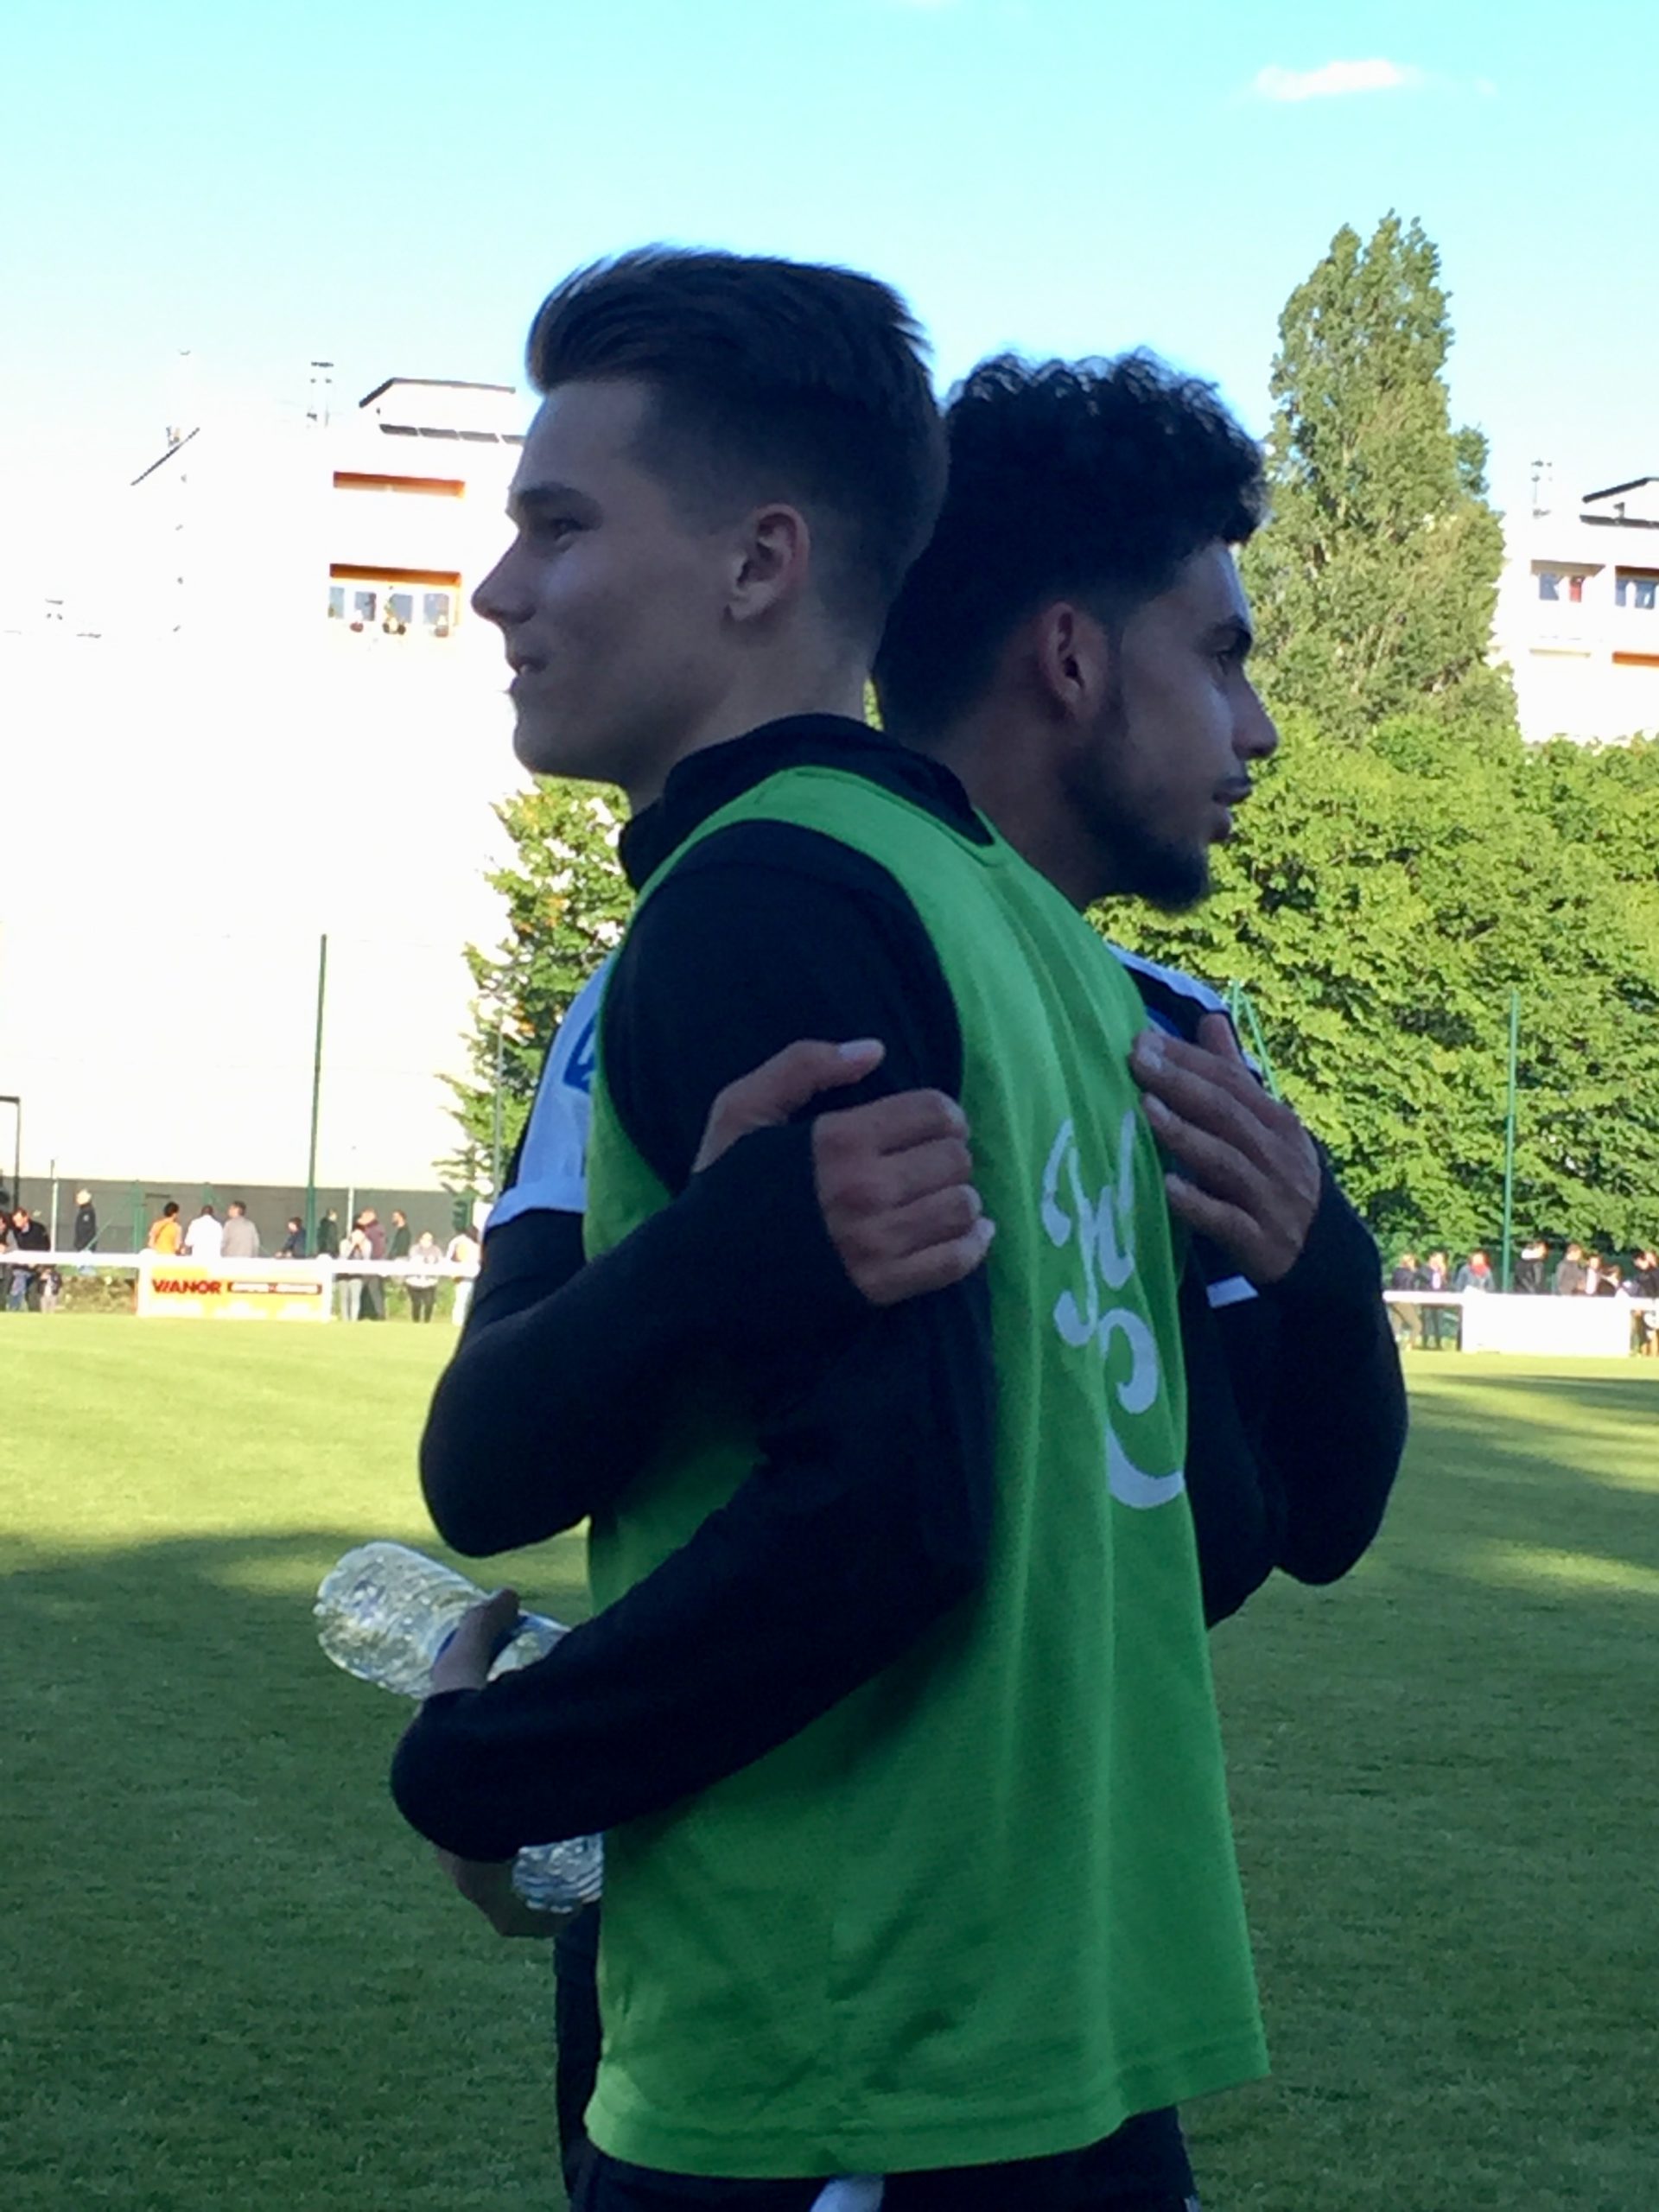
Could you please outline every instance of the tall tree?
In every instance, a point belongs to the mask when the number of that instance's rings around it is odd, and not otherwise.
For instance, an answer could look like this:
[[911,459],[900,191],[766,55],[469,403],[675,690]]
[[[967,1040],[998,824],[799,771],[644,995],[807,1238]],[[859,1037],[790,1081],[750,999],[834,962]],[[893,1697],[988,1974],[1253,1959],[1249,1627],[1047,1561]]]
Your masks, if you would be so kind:
[[448,1077],[461,1139],[454,1154],[437,1165],[448,1180],[464,1189],[489,1190],[496,1134],[498,1064],[500,1071],[500,1121],[504,1158],[509,1158],[527,1116],[545,1051],[569,1005],[596,968],[620,941],[633,898],[615,857],[622,803],[589,786],[550,779],[504,798],[495,810],[513,845],[513,857],[486,879],[505,902],[505,931],[493,950],[469,944],[464,954],[474,984],[473,1025],[466,1041],[468,1074]]
[[1274,409],[1268,448],[1274,517],[1246,556],[1245,575],[1256,606],[1263,655],[1275,704],[1306,709],[1325,736],[1351,742],[1392,715],[1431,709],[1503,721],[1514,715],[1507,679],[1485,665],[1503,547],[1498,518],[1485,497],[1485,440],[1476,429],[1452,429],[1444,372],[1452,334],[1437,250],[1414,219],[1408,226],[1390,213],[1366,244],[1348,226],[1284,308],[1271,386]]

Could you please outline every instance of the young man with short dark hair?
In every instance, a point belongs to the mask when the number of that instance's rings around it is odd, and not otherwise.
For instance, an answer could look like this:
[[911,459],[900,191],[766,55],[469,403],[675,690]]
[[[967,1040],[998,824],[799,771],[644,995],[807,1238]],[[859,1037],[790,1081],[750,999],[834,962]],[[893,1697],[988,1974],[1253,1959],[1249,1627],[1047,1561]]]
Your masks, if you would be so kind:
[[[608,1823],[605,2057],[589,2121],[601,2152],[578,2193],[583,2212],[682,2202],[830,2205],[860,2176],[865,2203],[1093,2205],[1097,2146],[1130,2113],[1259,2071],[1262,2056],[1226,1824],[1184,1479],[1173,1269],[1161,1182],[1125,1065],[1139,1001],[1077,915],[976,819],[953,779],[855,721],[885,598],[925,531],[936,476],[925,384],[896,302],[866,280],[711,257],[653,256],[575,281],[539,317],[531,354],[549,393],[515,480],[518,541],[476,600],[505,634],[527,764],[624,780],[639,811],[623,854],[645,896],[604,994],[588,1198],[594,1281],[611,1284],[723,1164],[697,1173],[711,1108],[727,1086],[798,1033],[882,1041],[874,1089],[960,1093],[998,1234],[988,1266],[963,1282],[757,1353],[777,1316],[743,1297],[752,1251],[706,1281],[708,1340],[697,1401],[671,1408],[658,1458],[596,1515],[591,1554],[601,1612],[523,1675],[480,1688],[510,1592],[462,1630],[399,1754],[394,1786],[414,1823],[451,1851],[499,1862],[519,1842]],[[456,1481],[441,1389],[425,1469],[442,1525],[475,1537],[520,1507],[477,1461]],[[823,1264],[811,1128],[766,1129],[730,1150],[778,1159],[804,1262]],[[475,1336],[502,1382],[535,1332],[534,1305]]]
[[[1195,582],[1230,579],[1224,532],[1247,536],[1259,490],[1259,458],[1207,387],[1132,357],[1067,368],[995,362],[971,378],[950,416],[955,464],[944,512],[889,621],[880,665],[903,664],[914,697],[950,696],[950,715],[929,725],[930,747],[1023,841],[1028,859],[1059,875],[1073,864],[1097,798],[1076,821],[1077,760],[1055,750],[1054,696],[1040,646],[1061,601],[1109,611],[1122,677],[1108,725],[1071,736],[1107,753],[1092,782],[1138,763],[1135,784],[1106,804],[1112,856],[1088,860],[1082,887],[1188,903],[1206,877],[1208,848],[1224,826],[1211,804],[1218,785],[1234,798],[1272,739],[1235,650],[1218,688],[1208,626],[1198,623],[1199,653],[1182,663],[1179,621]],[[1142,1071],[1174,1099],[1189,1176],[1176,1195],[1228,1208],[1191,1242],[1180,1292],[1190,1412],[1186,1469],[1209,1619],[1233,1612],[1276,1567],[1316,1582],[1344,1573],[1376,1534],[1404,1439],[1404,1395],[1380,1297],[1376,1249],[1293,1116],[1241,1072],[1213,993],[1190,979],[1123,955],[1153,1025],[1173,1039],[1165,1070]],[[816,1175],[824,1224],[849,1279],[873,1305],[941,1287],[976,1263],[950,1212],[971,1173],[917,1098],[823,1113]],[[672,1359],[692,1357],[695,1288],[686,1294],[677,1351],[664,1317],[647,1354],[624,1301],[588,1325],[634,1361],[585,1404],[567,1397],[548,1441],[500,1433],[489,1448],[523,1471],[530,1522],[496,1532],[515,1541],[557,1497],[566,1516],[602,1506],[632,1474],[606,1409],[613,1395],[648,1406]],[[574,1009],[546,1069],[515,1179],[490,1226],[492,1246],[510,1221],[580,1214],[588,1117],[582,1081],[601,982]],[[1180,2205],[1192,2183],[1173,2113],[1139,2115],[1092,2155],[1088,2183],[1100,2202],[1139,2212]],[[559,1936],[559,2108],[569,2171],[575,2174],[598,2047],[590,1913]],[[728,1093],[704,1144],[705,1158],[721,1154],[739,1130],[774,1127],[819,1085],[842,1081],[832,1046],[804,1040]],[[788,1296],[771,1278],[765,1231],[730,1187],[725,1232],[753,1254],[758,1300]],[[1017,560],[1001,537],[1016,480],[1026,524]],[[965,634],[976,666],[966,694],[947,658]],[[501,1412],[467,1395],[454,1414],[486,1428]],[[1146,662],[1148,625],[1160,637],[1154,690],[1132,680]],[[574,1335],[550,1363],[592,1378]],[[906,725],[906,697],[889,689],[889,716]],[[556,1294],[533,1319],[544,1332],[560,1303]],[[531,1933],[535,1923],[515,1916],[502,1932]],[[971,611],[954,637],[962,591]]]

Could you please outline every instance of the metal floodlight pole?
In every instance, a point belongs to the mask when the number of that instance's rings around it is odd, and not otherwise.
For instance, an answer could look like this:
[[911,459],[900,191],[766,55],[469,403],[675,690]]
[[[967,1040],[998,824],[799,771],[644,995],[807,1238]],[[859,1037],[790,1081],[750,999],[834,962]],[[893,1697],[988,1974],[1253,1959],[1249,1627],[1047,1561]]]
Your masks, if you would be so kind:
[[1505,1132],[1501,1269],[1501,1287],[1505,1294],[1510,1290],[1514,1179],[1516,1126],[1519,1005],[1519,988],[1512,988],[1510,995]]
[[0,1104],[10,1105],[14,1112],[14,1160],[11,1200],[14,1208],[22,1204],[21,1141],[22,1100],[18,1095],[0,1094]]
[[304,1229],[307,1252],[315,1249],[317,1217],[316,1174],[327,960],[327,937],[326,932],[320,936],[314,1047],[314,1054]]

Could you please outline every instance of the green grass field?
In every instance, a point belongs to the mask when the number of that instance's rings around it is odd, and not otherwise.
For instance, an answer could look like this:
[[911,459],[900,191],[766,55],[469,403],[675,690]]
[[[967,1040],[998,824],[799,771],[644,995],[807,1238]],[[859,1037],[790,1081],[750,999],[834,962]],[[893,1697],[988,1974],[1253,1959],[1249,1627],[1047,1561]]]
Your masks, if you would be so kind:
[[[370,1533],[425,1539],[411,1469],[413,1440],[448,1330],[293,1330],[25,1316],[0,1319],[6,1835],[0,1942],[0,2198],[11,2212],[229,2212],[232,2206],[384,2212],[556,2205],[549,1959],[540,1946],[504,1946],[444,1888],[384,1795],[385,1761],[407,1708],[332,1672],[315,1649],[308,1604],[331,1559]],[[1238,1820],[1276,2069],[1273,2083],[1213,2101],[1189,2115],[1207,2205],[1216,2212],[1629,2212],[1651,2196],[1659,2134],[1649,2078],[1659,1994],[1654,1864],[1659,1805],[1650,1737],[1659,1680],[1659,1368],[1446,1358],[1414,1360],[1415,1438],[1395,1514],[1371,1560],[1337,1591],[1270,1590],[1216,1638]],[[569,1618],[582,1609],[579,1547],[568,1540],[513,1565],[529,1599]]]

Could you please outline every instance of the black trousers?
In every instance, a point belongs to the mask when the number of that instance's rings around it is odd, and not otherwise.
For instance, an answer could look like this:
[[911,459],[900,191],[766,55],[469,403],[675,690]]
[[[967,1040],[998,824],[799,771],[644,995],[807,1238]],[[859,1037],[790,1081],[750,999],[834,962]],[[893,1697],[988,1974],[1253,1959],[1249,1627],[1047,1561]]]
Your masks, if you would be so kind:
[[[884,2179],[872,2212],[1198,2212],[1196,2196],[1122,2193],[1098,2175],[1091,2179],[1086,2164],[1092,2153],[1084,2151],[1072,2158],[893,2176]],[[571,2200],[572,2212],[817,2212],[829,2184],[820,2181],[730,2181],[657,2175],[610,2158],[593,2151]]]
[[[601,2041],[596,1980],[601,1911],[594,1906],[563,1924],[554,1940],[557,2050],[556,2105],[563,2175],[573,2212],[810,2212],[826,2185],[821,2180],[734,2181],[658,2174],[608,2158],[587,2138],[584,2114],[596,2081]],[[885,2182],[879,2212],[1196,2212],[1197,2201],[1176,2112],[1140,2114],[1104,2142],[1059,2158],[891,2177]]]
[[408,1287],[412,1320],[430,1322],[434,1319],[436,1294],[436,1285],[423,1286],[410,1283]]

